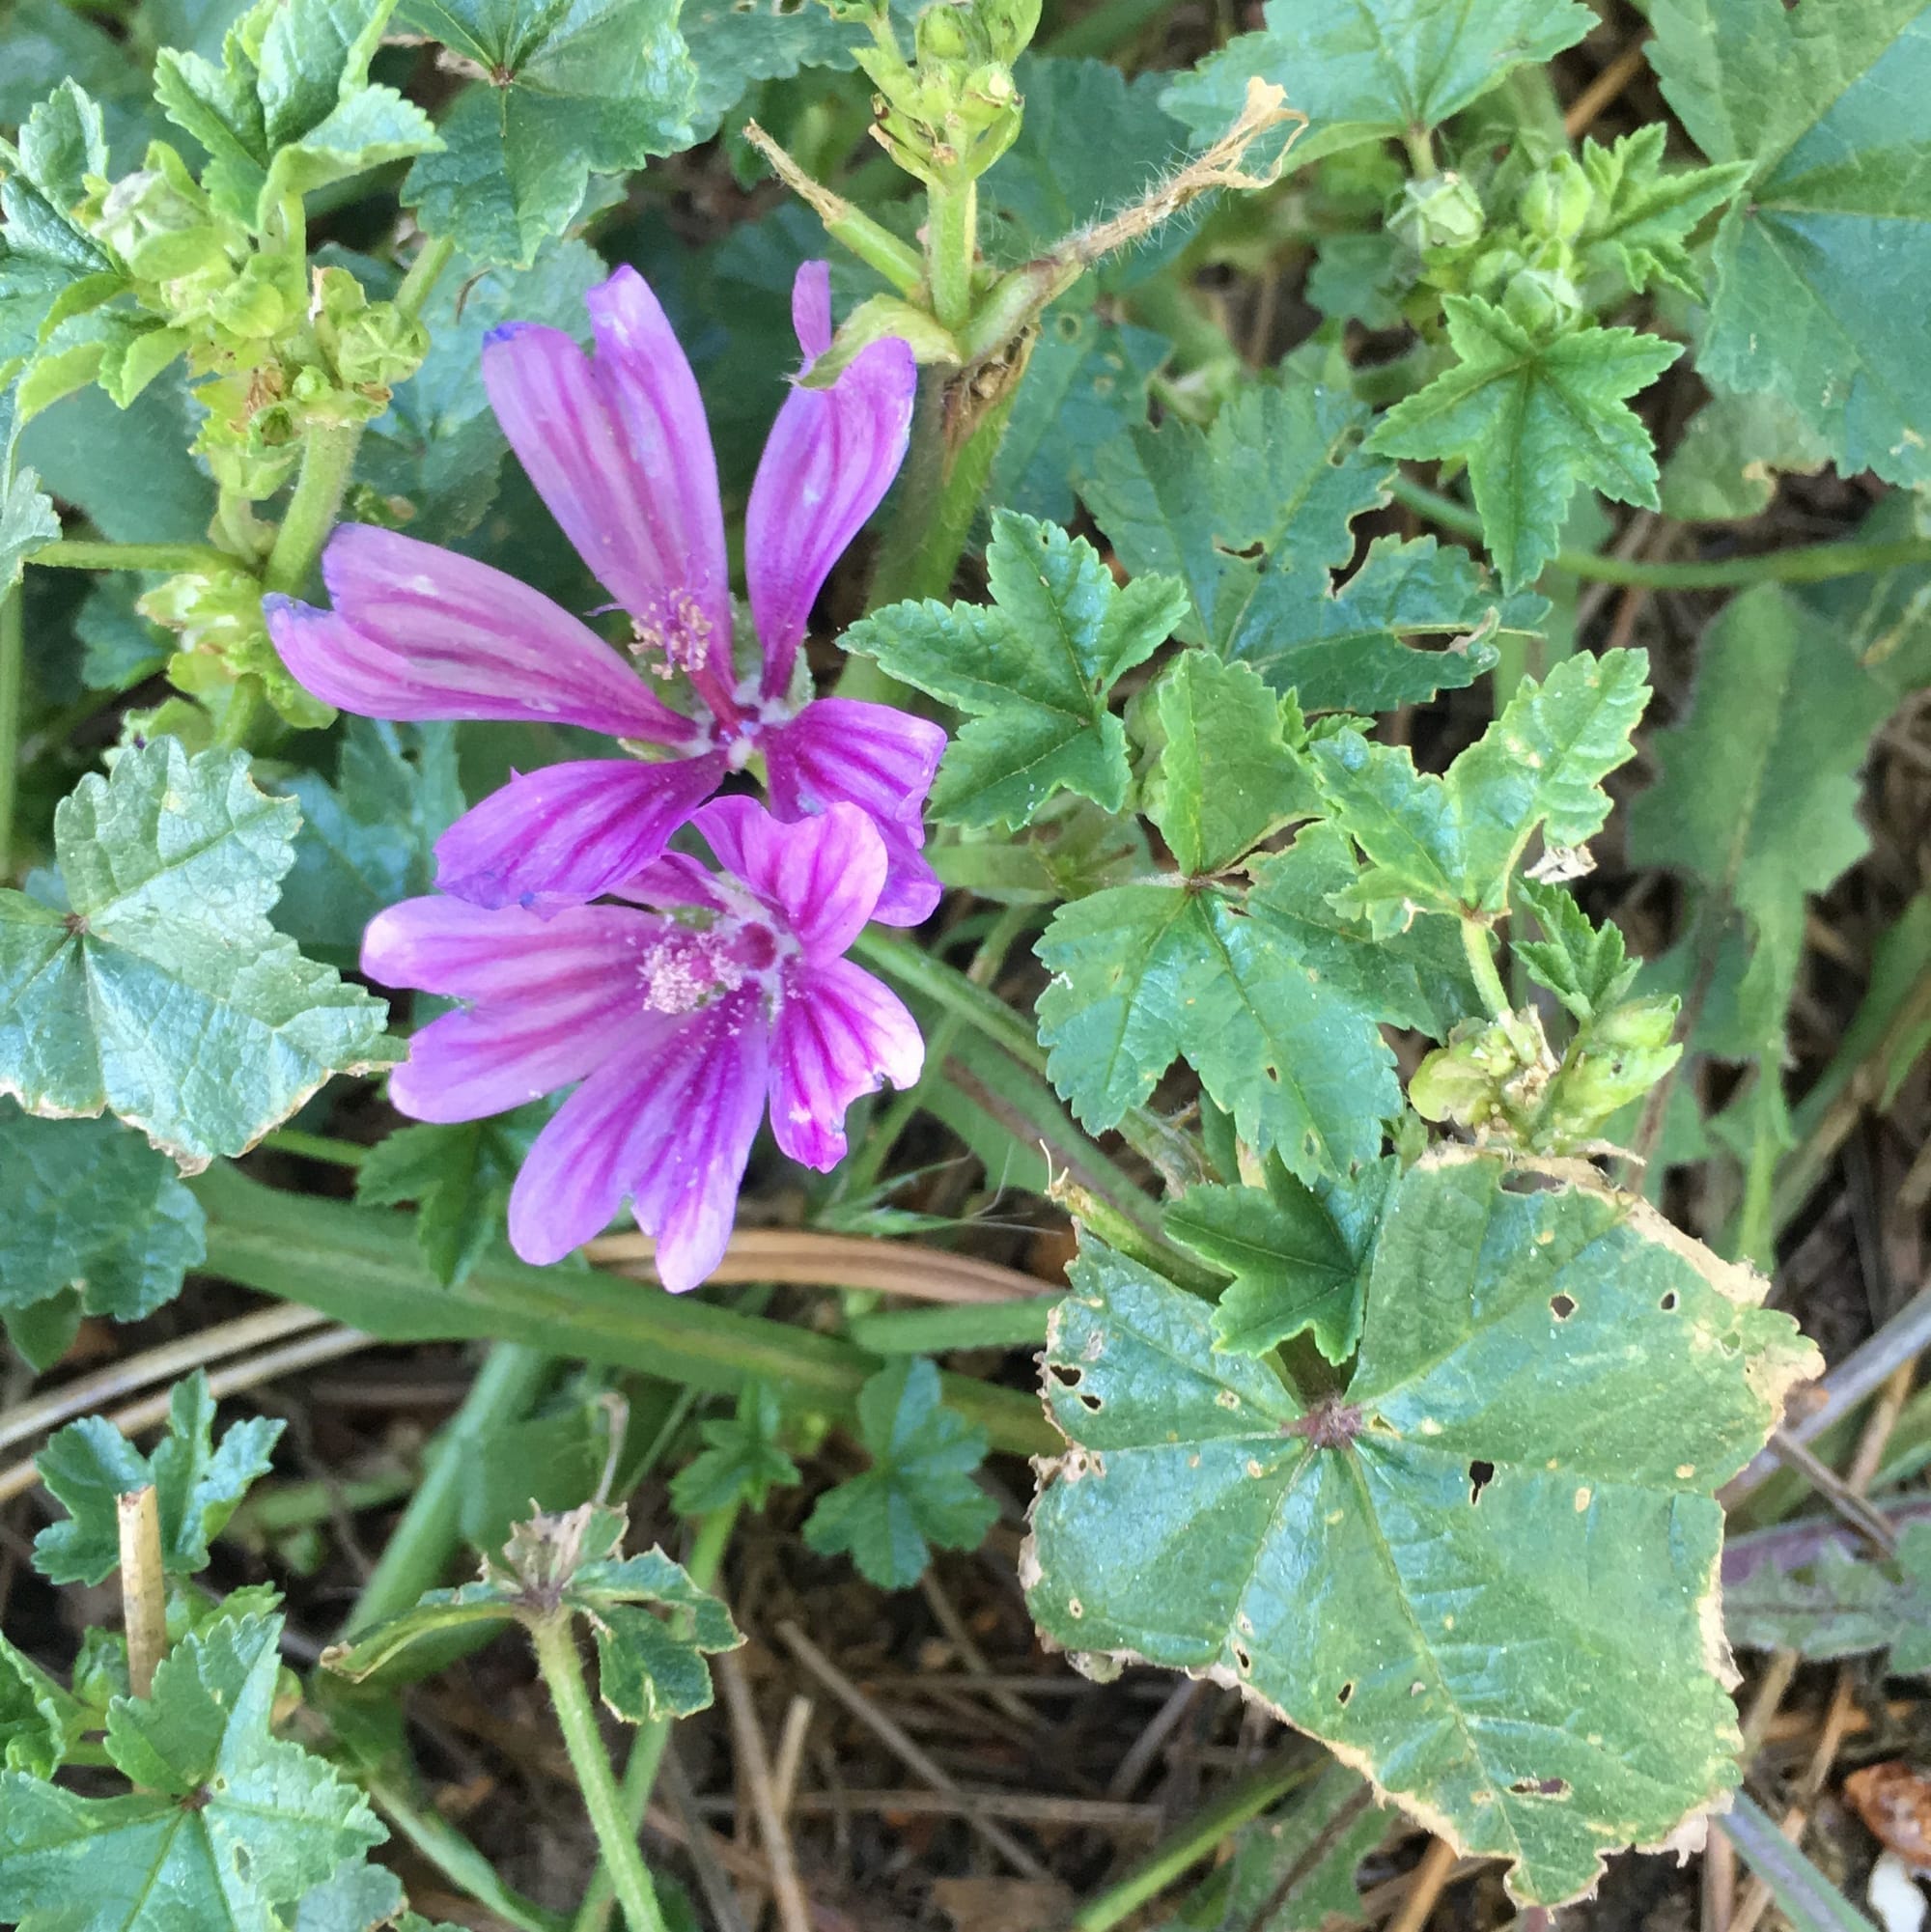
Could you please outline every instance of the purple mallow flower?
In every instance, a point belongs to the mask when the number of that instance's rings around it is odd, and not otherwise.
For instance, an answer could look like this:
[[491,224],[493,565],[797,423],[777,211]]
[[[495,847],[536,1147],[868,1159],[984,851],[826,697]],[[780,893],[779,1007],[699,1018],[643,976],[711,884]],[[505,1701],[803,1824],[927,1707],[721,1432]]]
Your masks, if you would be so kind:
[[[560,764],[517,777],[456,823],[437,844],[439,886],[481,907],[552,909],[593,900],[643,868],[726,776],[761,754],[775,814],[793,823],[848,800],[871,815],[891,862],[875,915],[885,923],[915,924],[937,905],[939,884],[923,856],[922,805],[945,740],[938,726],[885,706],[835,698],[794,704],[793,674],[811,607],[828,573],[881,500],[905,456],[916,377],[910,347],[895,339],[868,345],[826,390],[791,389],[768,439],[746,510],[746,575],[762,670],[740,683],[735,673],[723,515],[712,442],[693,374],[659,305],[641,276],[624,266],[587,296],[597,350],[592,357],[557,328],[511,323],[486,341],[482,372],[496,417],[534,485],[583,559],[632,621],[632,654],[656,679],[687,678],[709,716],[685,717],[583,622],[507,574],[449,550],[372,526],[341,526],[322,560],[332,611],[275,596],[264,601],[272,636],[291,672],[315,694],[348,711],[389,719],[512,719],[571,723],[675,754],[649,764],[619,758]],[[807,366],[831,344],[828,266],[812,262],[796,277],[793,319]]]
[[419,1030],[390,1086],[395,1105],[420,1119],[449,1123],[495,1114],[575,1081],[580,1083],[538,1137],[510,1197],[509,1238],[526,1261],[551,1263],[604,1229],[628,1197],[638,1224],[657,1238],[657,1268],[665,1287],[682,1293],[707,1277],[724,1253],[747,1154],[767,1105],[779,1148],[822,1172],[844,1157],[846,1107],[886,1078],[903,1088],[917,1078],[924,1051],[915,1022],[892,991],[843,957],[885,889],[889,854],[873,820],[849,802],[787,825],[749,799],[733,797],[704,804],[692,817],[723,869],[714,874],[684,855],[662,855],[618,889],[624,904],[575,905],[543,917],[518,907],[490,910],[444,896],[410,899],[381,912],[367,929],[361,965],[373,979],[469,1002]]

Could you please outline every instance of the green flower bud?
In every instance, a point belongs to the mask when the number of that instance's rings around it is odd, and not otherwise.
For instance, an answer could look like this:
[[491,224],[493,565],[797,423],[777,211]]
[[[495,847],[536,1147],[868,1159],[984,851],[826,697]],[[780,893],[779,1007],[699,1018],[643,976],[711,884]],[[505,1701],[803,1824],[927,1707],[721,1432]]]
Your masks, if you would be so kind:
[[259,677],[277,711],[294,725],[312,729],[332,722],[334,711],[300,688],[282,665],[266,628],[259,580],[238,567],[231,571],[213,569],[179,574],[143,597],[136,606],[142,614],[177,632],[182,646],[168,664],[168,678],[176,687],[219,709],[237,679],[249,674]]
[[1582,318],[1583,306],[1579,293],[1568,276],[1555,269],[1524,267],[1511,276],[1501,302],[1508,315],[1524,328],[1537,335],[1553,334]]
[[1598,1018],[1590,1031],[1590,1045],[1609,1049],[1648,1050],[1666,1048],[1673,1033],[1681,1003],[1673,996],[1667,998],[1650,997],[1620,1004]]
[[135,279],[162,284],[212,271],[224,277],[233,272],[223,231],[197,191],[186,192],[163,171],[145,169],[128,175],[108,188],[91,224],[95,236],[119,257]]
[[1390,218],[1389,227],[1421,255],[1441,251],[1458,252],[1471,247],[1482,238],[1486,219],[1479,196],[1469,182],[1453,172],[1405,183],[1402,202]]
[[1525,184],[1518,203],[1523,223],[1533,235],[1558,241],[1572,240],[1581,233],[1593,201],[1593,189],[1579,163],[1569,154],[1559,154]]
[[238,275],[207,303],[208,316],[217,328],[242,343],[265,343],[285,331],[302,315],[302,289],[297,266],[277,258],[256,254],[248,259]]

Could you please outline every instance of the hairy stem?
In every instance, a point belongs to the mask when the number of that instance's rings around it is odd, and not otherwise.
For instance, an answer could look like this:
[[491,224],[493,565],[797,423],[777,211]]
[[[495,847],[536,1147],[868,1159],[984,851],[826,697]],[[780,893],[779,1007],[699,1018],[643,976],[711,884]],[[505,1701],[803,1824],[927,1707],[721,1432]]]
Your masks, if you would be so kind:
[[[883,540],[868,603],[870,610],[909,599],[944,598],[949,592],[1005,433],[1019,385],[1018,372],[1013,372],[1000,395],[979,410],[961,438],[950,421],[954,408],[974,406],[956,394],[958,371],[922,371],[919,399],[899,505]],[[841,680],[841,694],[864,696],[866,692],[850,690]],[[868,664],[869,676],[882,676]]]
[[537,1662],[558,1718],[562,1733],[608,1874],[632,1932],[664,1932],[664,1923],[648,1872],[607,1757],[588,1690],[570,1612],[561,1610],[530,1627]]
[[[639,1727],[625,1769],[619,1795],[632,1839],[640,1832],[670,1735],[670,1718],[655,1718]],[[700,1589],[713,1590],[741,1508],[736,1502],[701,1518],[686,1570]],[[572,1932],[604,1932],[615,1897],[609,1869],[600,1862],[572,1927]]]
[[[859,1198],[874,1187],[894,1145],[943,1074],[944,1061],[965,1022],[958,1014],[947,1014],[930,1035],[922,1073],[912,1087],[896,1096],[849,1164],[844,1180],[847,1196]],[[987,987],[997,976],[1014,942],[1037,914],[1035,908],[1015,905],[1001,911],[967,969],[966,978],[979,987]]]
[[1462,943],[1475,983],[1492,1017],[1497,1019],[1507,1017],[1512,1008],[1495,962],[1488,929],[1480,920],[1465,915],[1460,921]]
[[23,587],[17,585],[0,597],[0,882],[11,879],[13,872],[13,840],[16,799],[24,682]]
[[292,1129],[278,1129],[265,1135],[259,1144],[271,1150],[329,1164],[352,1169],[362,1165],[374,1150],[370,1147],[331,1136]]
[[968,178],[958,182],[931,182],[927,188],[926,268],[935,318],[945,327],[956,331],[965,325],[971,313],[971,282],[976,254],[977,210],[977,179]]
[[[1876,543],[1833,542],[1707,563],[1659,563],[1566,549],[1558,551],[1547,568],[1583,579],[1655,590],[1726,590],[1765,582],[1815,582],[1931,563],[1931,538]],[[1483,537],[1482,519],[1473,510],[1397,473],[1388,486],[1393,496],[1415,513],[1459,535],[1479,540]]]
[[335,522],[350,479],[362,432],[359,424],[313,426],[309,431],[299,477],[264,572],[264,588],[270,592],[292,594],[305,587]]
[[1187,1821],[1128,1874],[1088,1902],[1073,1918],[1070,1932],[1110,1932],[1196,1863],[1211,1855],[1222,1839],[1315,1776],[1319,1765],[1292,1751],[1237,1782]]
[[406,273],[395,297],[397,307],[411,320],[418,318],[422,308],[455,251],[454,239],[448,237],[435,237],[427,240]]
[[438,1584],[460,1541],[461,1493],[478,1453],[490,1437],[525,1414],[549,1373],[550,1358],[533,1348],[501,1341],[490,1349],[458,1413],[428,1447],[421,1482],[350,1611],[342,1633],[345,1638],[414,1605],[425,1591]]
[[27,561],[42,567],[97,570],[122,570],[172,574],[188,571],[234,570],[238,559],[211,546],[184,544],[124,544],[62,539],[40,547]]

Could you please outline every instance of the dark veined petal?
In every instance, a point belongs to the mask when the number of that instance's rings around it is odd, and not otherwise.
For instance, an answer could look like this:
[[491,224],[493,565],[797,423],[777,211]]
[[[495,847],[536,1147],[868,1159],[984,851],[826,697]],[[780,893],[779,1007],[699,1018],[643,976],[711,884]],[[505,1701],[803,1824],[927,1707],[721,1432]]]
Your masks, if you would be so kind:
[[925,838],[923,805],[947,740],[939,725],[888,706],[837,698],[814,700],[788,723],[766,732],[762,740],[772,809],[789,822],[812,815],[840,799],[859,806],[871,816],[888,850],[887,882],[872,914],[883,924],[915,925],[930,915],[942,893],[940,883],[919,853]]
[[790,1157],[820,1171],[829,1170],[847,1152],[843,1121],[850,1103],[888,1079],[902,1090],[916,1081],[923,1062],[923,1043],[913,1018],[897,995],[875,977],[844,959],[793,967],[785,976],[785,992],[771,1049],[770,1115],[779,1147]]
[[517,776],[456,822],[437,842],[437,883],[443,891],[484,907],[524,906],[540,911],[589,901],[630,879],[658,856],[668,839],[716,788],[727,769],[724,756],[714,754],[653,764],[611,759],[564,763]]
[[609,978],[633,982],[636,959],[667,930],[665,919],[627,907],[576,907],[546,919],[518,908],[489,910],[438,894],[406,900],[379,912],[365,930],[361,958],[362,972],[384,987],[411,989],[491,1005],[508,1006],[546,996],[548,991]]
[[560,329],[514,322],[490,332],[482,358],[485,383],[498,421],[538,491],[578,552],[619,603],[639,620],[655,621],[680,594],[691,599],[702,617],[714,674],[728,689],[731,619],[724,527],[714,457],[702,401],[686,358],[656,296],[636,270],[623,266],[586,297],[597,346],[592,358]]
[[557,722],[666,743],[686,742],[693,727],[663,705],[617,652],[547,598],[500,572],[446,549],[373,526],[344,525],[335,532],[324,553],[322,571],[335,608],[327,612],[277,595],[263,600],[270,633],[290,672],[310,691],[346,711],[392,720],[484,719]]
[[869,815],[842,801],[812,817],[786,825],[747,798],[714,798],[693,816],[693,823],[710,844],[722,868],[735,876],[789,927],[811,961],[842,956],[872,915],[885,882],[888,854]]
[[[779,411],[759,465],[747,507],[745,542],[748,587],[753,616],[765,658],[763,689],[768,698],[783,695],[817,596],[830,571],[882,498],[903,462],[909,439],[917,373],[910,346],[895,338],[868,345],[826,390],[794,387]],[[831,334],[827,265],[808,262],[799,270],[794,289],[794,318],[807,365],[829,345]]]
[[770,1037],[758,990],[748,987],[690,1015],[643,1017],[541,1134],[512,1191],[508,1221],[512,1245],[524,1259],[540,1264],[557,1260],[606,1227],[628,1195],[638,1226],[658,1239],[656,1266],[665,1287],[682,1293],[699,1284],[716,1266],[730,1236],[743,1169],[765,1105]]

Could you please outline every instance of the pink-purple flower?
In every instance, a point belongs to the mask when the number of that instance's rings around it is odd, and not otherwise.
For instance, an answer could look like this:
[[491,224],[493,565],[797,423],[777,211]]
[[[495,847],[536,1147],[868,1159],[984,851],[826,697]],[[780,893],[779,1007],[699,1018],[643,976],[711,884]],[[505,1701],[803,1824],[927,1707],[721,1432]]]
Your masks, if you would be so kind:
[[[865,347],[826,389],[793,388],[774,422],[746,508],[746,579],[761,665],[743,679],[735,670],[723,513],[712,442],[694,377],[659,304],[636,271],[623,266],[589,295],[595,356],[557,328],[513,323],[490,334],[482,369],[494,412],[530,479],[578,552],[630,619],[635,668],[578,618],[505,574],[457,553],[374,526],[341,526],[322,561],[332,610],[275,596],[264,601],[275,644],[294,675],[320,698],[350,711],[389,719],[521,719],[577,724],[653,751],[655,763],[616,757],[561,764],[518,776],[457,822],[437,845],[439,886],[483,908],[583,906],[640,872],[728,774],[761,759],[770,801],[780,821],[798,822],[844,800],[870,815],[890,865],[874,915],[886,923],[914,924],[932,911],[940,888],[923,855],[923,805],[945,738],[938,726],[885,706],[835,698],[798,702],[793,677],[811,608],[826,575],[889,488],[907,447],[916,371],[907,344],[891,339]],[[831,345],[828,268],[813,262],[798,272],[793,318],[807,367]],[[664,702],[647,680],[686,680],[704,714],[690,717]]]
[[687,1291],[716,1268],[731,1231],[737,1194],[756,1130],[767,1109],[780,1150],[822,1172],[843,1158],[845,1109],[886,1078],[902,1088],[917,1078],[924,1051],[915,1022],[892,991],[844,957],[885,889],[889,854],[872,819],[846,801],[788,825],[746,798],[721,798],[692,815],[722,869],[714,874],[681,854],[660,856],[619,889],[620,904],[574,905],[542,916],[518,907],[490,910],[441,895],[406,901],[378,914],[365,934],[362,967],[373,979],[468,1002],[418,1031],[390,1087],[397,1106],[420,1119],[449,1122],[489,1116],[580,1081],[534,1143],[510,1198],[509,1238],[526,1261],[551,1263],[604,1229],[628,1197],[638,1224],[657,1238],[657,1269],[666,1288]]

